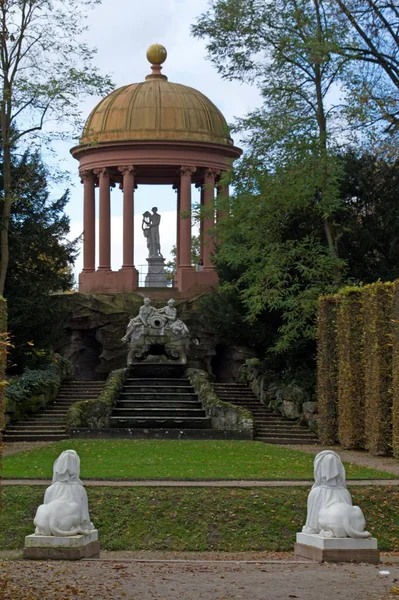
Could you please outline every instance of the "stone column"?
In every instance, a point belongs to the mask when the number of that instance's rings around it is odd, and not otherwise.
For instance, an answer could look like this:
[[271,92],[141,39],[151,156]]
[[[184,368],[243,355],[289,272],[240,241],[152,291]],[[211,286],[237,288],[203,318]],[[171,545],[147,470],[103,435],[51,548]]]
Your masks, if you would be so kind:
[[214,247],[214,241],[210,231],[214,229],[214,190],[216,173],[209,169],[205,171],[204,178],[203,194],[204,202],[203,234],[203,251],[202,256],[204,264],[204,269],[212,269],[214,268],[211,261],[211,257]]
[[180,265],[179,253],[180,249],[180,210],[181,206],[180,199],[180,185],[176,184],[172,186],[176,193],[177,198],[176,199],[176,270]]
[[111,270],[111,232],[110,209],[110,179],[108,169],[104,168],[95,171],[99,178],[99,260],[98,270]]
[[122,190],[123,188],[123,258],[122,269],[132,269],[134,266],[134,167],[130,165],[118,167],[118,169],[123,175]]
[[185,217],[180,219],[179,230],[180,230],[179,239],[179,259],[181,268],[191,268],[191,178],[196,169],[193,167],[182,166],[180,170],[181,177],[180,184],[180,212]]
[[83,239],[83,272],[91,272],[95,270],[95,184],[94,175],[91,170],[81,170],[80,172],[81,180],[84,186],[83,228],[84,230]]

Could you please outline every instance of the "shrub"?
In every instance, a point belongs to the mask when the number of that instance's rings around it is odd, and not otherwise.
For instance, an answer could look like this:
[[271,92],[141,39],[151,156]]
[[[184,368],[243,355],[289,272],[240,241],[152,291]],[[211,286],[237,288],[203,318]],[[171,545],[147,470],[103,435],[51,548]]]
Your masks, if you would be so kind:
[[386,455],[390,449],[392,441],[391,421],[392,401],[392,349],[391,318],[393,287],[392,283],[377,282],[364,288],[363,293],[364,336],[363,345],[365,408],[365,447],[374,455]]
[[36,412],[51,402],[54,401],[58,393],[62,380],[68,377],[72,374],[72,367],[70,362],[66,359],[56,354],[52,353],[48,358],[46,366],[40,369],[34,370],[26,368],[23,374],[10,380],[6,391],[5,400],[5,408],[6,418],[10,421],[18,420],[28,415]]

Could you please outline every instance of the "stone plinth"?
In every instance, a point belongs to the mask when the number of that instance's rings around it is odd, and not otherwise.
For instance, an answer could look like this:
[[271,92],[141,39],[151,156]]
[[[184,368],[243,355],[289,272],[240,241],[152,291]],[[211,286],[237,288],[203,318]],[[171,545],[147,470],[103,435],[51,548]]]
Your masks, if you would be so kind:
[[145,287],[154,287],[152,288],[161,287],[167,287],[167,281],[166,276],[164,270],[164,265],[165,259],[161,257],[151,257],[146,259],[148,263],[148,272],[145,279]]
[[314,534],[296,533],[295,558],[306,558],[314,561],[323,562],[363,562],[376,564],[380,562],[380,554],[377,545],[377,538],[325,538],[319,535]]
[[84,558],[99,557],[100,553],[100,544],[98,540],[98,531],[94,530],[88,535],[78,535],[61,537],[55,536],[51,536],[29,535],[25,537],[25,547],[23,553],[24,558],[36,560],[78,560]]

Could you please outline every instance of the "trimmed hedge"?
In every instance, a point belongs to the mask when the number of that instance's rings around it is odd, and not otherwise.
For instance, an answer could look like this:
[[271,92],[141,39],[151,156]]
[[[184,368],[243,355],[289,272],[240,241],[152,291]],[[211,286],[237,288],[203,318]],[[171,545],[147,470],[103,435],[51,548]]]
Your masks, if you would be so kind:
[[390,451],[392,443],[391,415],[392,409],[392,347],[391,320],[393,289],[393,284],[378,282],[363,288],[363,301],[364,331],[363,348],[364,376],[365,416],[365,446],[373,455],[385,455]]
[[318,342],[317,365],[317,384],[318,406],[318,435],[322,444],[330,445],[336,443],[338,439],[338,409],[337,405],[338,391],[338,369],[336,324],[337,314],[340,298],[338,295],[321,297],[318,304],[317,325],[317,338]]
[[338,439],[342,446],[349,449],[364,448],[364,375],[362,355],[363,327],[362,292],[357,288],[349,288],[342,293],[337,316],[337,346],[338,368]]
[[393,366],[392,373],[392,445],[393,453],[396,458],[399,458],[399,280],[396,280],[393,285],[393,296],[392,319],[392,362]]
[[72,405],[67,413],[66,426],[67,432],[74,429],[85,428],[99,429],[110,427],[110,416],[118,398],[123,388],[129,369],[123,368],[110,373],[103,390],[99,396],[95,399],[78,402]]
[[320,297],[318,311],[318,388],[319,436],[322,444],[333,444],[337,438],[336,421],[338,425],[338,439],[344,448],[365,448],[375,455],[386,455],[392,453],[399,458],[399,279],[393,283],[378,282],[362,287],[347,287],[335,296]]

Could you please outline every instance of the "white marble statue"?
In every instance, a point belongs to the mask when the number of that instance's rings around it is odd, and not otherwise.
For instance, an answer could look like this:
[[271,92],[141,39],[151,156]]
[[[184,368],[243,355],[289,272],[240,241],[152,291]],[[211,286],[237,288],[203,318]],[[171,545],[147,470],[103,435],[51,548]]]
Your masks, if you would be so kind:
[[158,312],[164,316],[165,320],[165,329],[169,329],[176,335],[184,337],[189,337],[190,333],[186,325],[181,320],[177,318],[177,311],[174,305],[176,301],[172,298],[168,300],[166,307],[160,308]]
[[149,258],[162,257],[160,244],[159,227],[161,219],[161,216],[158,212],[158,208],[153,206],[152,211],[152,215],[149,211],[143,212],[142,228],[145,239],[146,237]]
[[55,536],[66,537],[81,534],[88,535],[95,530],[89,514],[87,494],[79,477],[80,471],[80,459],[75,450],[65,450],[60,455],[54,463],[52,485],[46,489],[43,504],[38,507],[34,521],[36,536]]
[[130,320],[127,327],[126,333],[122,340],[125,343],[133,342],[141,337],[144,333],[144,328],[148,325],[148,321],[154,314],[156,310],[151,304],[151,300],[146,297],[143,301],[143,305],[140,307],[138,315]]
[[315,458],[314,465],[314,476],[315,482],[308,496],[306,523],[302,529],[303,533],[312,534],[318,534],[324,537],[370,537],[369,533],[364,531],[365,521],[362,512],[359,507],[353,507],[351,496],[346,487],[345,470],[339,455],[335,451],[328,450],[320,452]]

